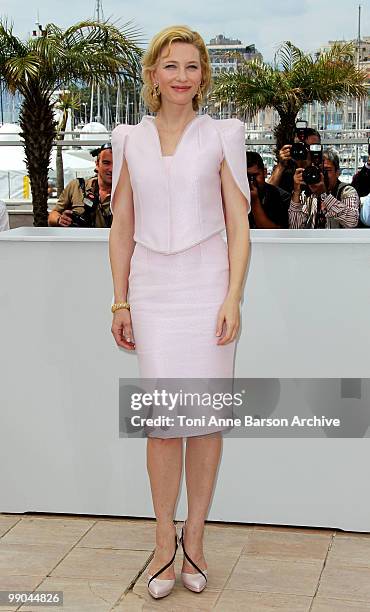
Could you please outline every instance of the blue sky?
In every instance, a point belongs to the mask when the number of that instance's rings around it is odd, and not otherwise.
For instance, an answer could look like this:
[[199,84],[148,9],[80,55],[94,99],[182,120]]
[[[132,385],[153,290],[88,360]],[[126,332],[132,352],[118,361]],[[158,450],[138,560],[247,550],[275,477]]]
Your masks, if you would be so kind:
[[[133,20],[142,31],[144,40],[149,40],[152,35],[162,28],[172,24],[185,24],[199,31],[206,41],[219,33],[235,38],[239,38],[247,44],[255,43],[267,61],[271,60],[278,45],[285,40],[291,40],[298,46],[307,51],[313,51],[329,40],[357,37],[358,1],[350,0],[266,0],[249,1],[243,0],[181,0],[103,0],[104,16],[125,21]],[[1,4],[1,15],[13,21],[16,33],[23,36],[32,31],[39,12],[42,24],[52,21],[64,28],[75,22],[93,16],[95,0],[80,0],[76,3],[69,0],[38,0],[26,3],[22,0],[3,0]],[[362,35],[370,35],[370,6],[368,2],[362,2]]]

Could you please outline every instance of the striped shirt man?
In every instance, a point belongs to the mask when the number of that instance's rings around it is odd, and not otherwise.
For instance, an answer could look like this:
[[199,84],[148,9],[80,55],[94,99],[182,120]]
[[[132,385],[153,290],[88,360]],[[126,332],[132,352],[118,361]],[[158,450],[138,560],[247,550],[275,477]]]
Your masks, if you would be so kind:
[[314,194],[307,196],[303,191],[299,196],[299,203],[291,200],[288,212],[289,216],[289,227],[293,229],[308,228],[314,228],[317,217],[317,208],[318,200],[320,197],[321,209],[326,220],[325,225],[326,228],[354,228],[358,226],[360,200],[356,190],[351,185],[347,185],[339,191],[338,197],[330,193]]
[[322,227],[327,228],[354,228],[358,226],[360,200],[356,190],[351,185],[347,185],[339,181],[340,170],[339,165],[339,155],[334,149],[330,148],[323,152],[323,161],[320,165],[320,177],[318,182],[306,186],[306,190],[302,192],[302,185],[305,185],[303,176],[304,170],[301,168],[297,168],[294,175],[294,188],[288,212],[289,220],[289,227],[293,229]]

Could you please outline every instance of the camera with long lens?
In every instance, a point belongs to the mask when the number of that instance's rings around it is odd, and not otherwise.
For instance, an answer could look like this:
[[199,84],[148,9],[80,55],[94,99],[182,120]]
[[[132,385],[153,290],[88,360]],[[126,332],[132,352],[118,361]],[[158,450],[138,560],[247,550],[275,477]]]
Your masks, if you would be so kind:
[[302,177],[306,185],[312,185],[320,183],[323,172],[323,162],[322,145],[318,144],[312,144],[309,148],[311,160],[311,165],[304,169]]
[[300,120],[296,122],[296,135],[299,141],[292,144],[291,151],[291,156],[293,160],[298,161],[303,161],[307,159],[308,151],[307,144],[303,141],[305,141],[307,126],[307,121]]
[[84,212],[80,214],[75,211],[72,211],[71,218],[72,222],[70,227],[75,227],[90,228],[94,227],[94,217],[93,213],[95,198],[94,193],[88,192],[84,198],[83,202],[84,208]]

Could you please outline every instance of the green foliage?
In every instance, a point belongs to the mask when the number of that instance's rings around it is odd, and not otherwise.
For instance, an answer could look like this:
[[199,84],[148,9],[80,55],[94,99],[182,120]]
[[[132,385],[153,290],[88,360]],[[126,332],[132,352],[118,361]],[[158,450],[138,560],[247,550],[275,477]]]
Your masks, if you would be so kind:
[[273,108],[277,110],[282,123],[292,123],[303,106],[314,101],[323,103],[334,102],[339,106],[348,98],[362,98],[368,95],[366,72],[355,65],[355,49],[352,43],[338,43],[326,52],[314,55],[306,54],[287,40],[277,51],[272,65],[256,60],[251,62],[243,61],[237,73],[222,73],[217,78],[213,92],[213,99],[220,102],[234,101],[239,113],[243,113],[248,117],[252,117],[259,111],[268,108]]
[[[53,24],[47,24],[41,36],[23,41],[14,35],[12,25],[8,25],[7,20],[0,20],[0,75],[9,91],[13,93],[18,92],[23,96],[20,120],[23,135],[27,169],[29,173],[33,200],[34,225],[47,225],[48,216],[47,205],[48,170],[53,141],[56,136],[57,127],[53,114],[52,96],[55,91],[100,84],[115,85],[122,82],[131,83],[139,80],[141,72],[140,60],[142,52],[138,45],[140,33],[128,22],[121,27],[108,21],[98,22],[88,20],[80,22],[64,30]],[[70,108],[76,105],[75,101],[64,99],[64,105]],[[67,116],[67,107],[65,111],[61,129]]]
[[138,46],[139,35],[129,22],[120,28],[109,22],[96,22],[87,20],[78,23],[63,31],[54,24],[47,24],[41,37],[33,38],[23,42],[13,34],[13,28],[0,20],[0,74],[11,92],[19,91],[23,96],[37,80],[39,90],[50,93],[58,89],[62,89],[74,83],[89,85],[93,83],[115,84],[120,81],[138,79],[140,74],[140,59],[142,52]]

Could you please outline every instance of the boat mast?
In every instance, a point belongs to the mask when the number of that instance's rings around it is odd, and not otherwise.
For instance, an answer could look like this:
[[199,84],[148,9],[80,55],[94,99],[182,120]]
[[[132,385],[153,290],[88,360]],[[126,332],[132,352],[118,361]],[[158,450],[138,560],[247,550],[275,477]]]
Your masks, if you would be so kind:
[[94,109],[94,86],[92,83],[91,89],[90,108],[90,123],[94,121],[94,113],[93,115]]
[[[104,21],[104,15],[102,3],[102,0],[95,0],[95,5],[94,14],[95,18],[98,23]],[[100,84],[97,84],[97,111],[96,120],[97,122],[101,122],[101,103],[100,88]]]
[[115,125],[118,125],[120,122],[120,102],[121,104],[120,95],[120,85],[119,81],[117,85],[116,102],[116,110],[115,121]]

